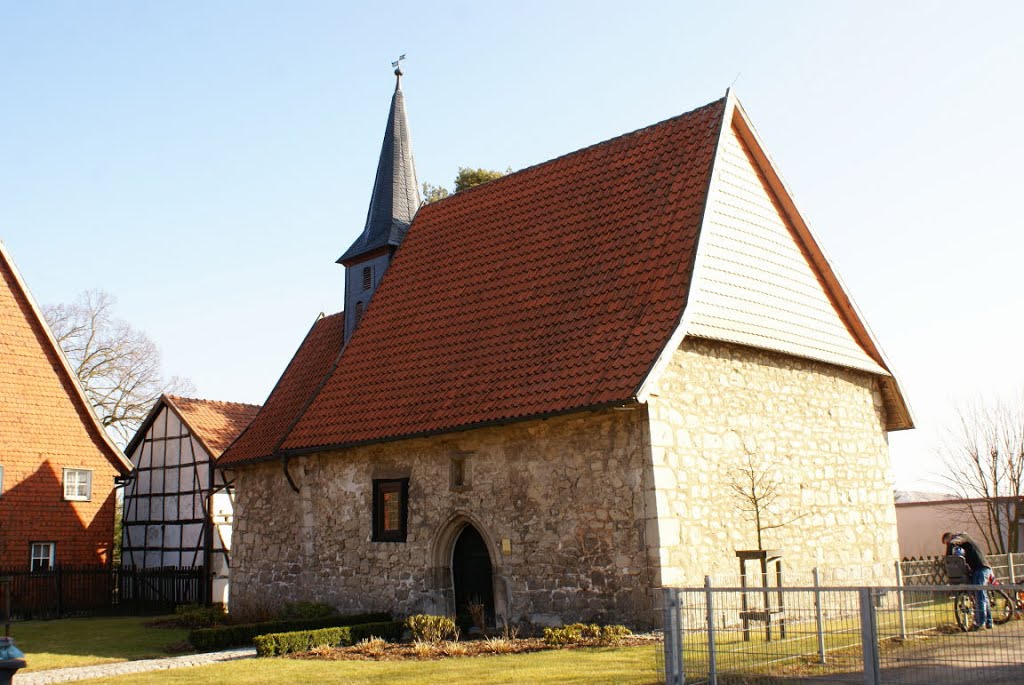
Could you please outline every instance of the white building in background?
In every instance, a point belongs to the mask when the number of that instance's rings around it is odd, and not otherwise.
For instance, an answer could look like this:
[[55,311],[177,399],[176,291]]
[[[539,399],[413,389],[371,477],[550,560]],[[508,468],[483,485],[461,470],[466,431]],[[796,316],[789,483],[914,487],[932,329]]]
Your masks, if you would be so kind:
[[227,603],[234,491],[224,472],[214,468],[219,457],[256,415],[260,406],[162,395],[125,450],[134,468],[131,480],[125,488],[122,539],[122,566],[149,569],[173,567],[206,567],[210,601]]

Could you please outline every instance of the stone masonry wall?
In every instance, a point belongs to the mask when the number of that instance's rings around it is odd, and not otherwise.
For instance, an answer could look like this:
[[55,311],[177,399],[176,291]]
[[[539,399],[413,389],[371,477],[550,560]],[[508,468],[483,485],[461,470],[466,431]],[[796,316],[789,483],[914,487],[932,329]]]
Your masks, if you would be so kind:
[[[511,621],[550,624],[580,620],[612,620],[637,625],[651,621],[651,581],[644,537],[644,408],[636,406],[530,421],[427,438],[373,445],[291,459],[288,467],[301,492],[296,494],[288,487],[279,462],[244,467],[238,471],[232,558],[231,611],[239,614],[256,613],[287,601],[308,600],[329,603],[343,612],[386,610],[399,615],[424,611],[439,613],[451,612],[451,543],[461,521],[472,520],[488,543],[496,576],[496,606]],[[405,543],[372,542],[372,479],[409,477],[409,534]],[[454,456],[467,458],[469,487],[459,488],[450,485],[451,461]]]
[[653,565],[661,571],[655,582],[666,585],[701,584],[705,574],[717,575],[716,583],[735,584],[739,569],[735,550],[756,548],[756,526],[744,518],[741,501],[729,486],[741,478],[748,452],[755,471],[778,484],[780,495],[769,524],[801,517],[777,530],[765,531],[764,548],[781,548],[785,567],[791,578],[809,583],[809,573],[814,566],[822,569],[824,582],[894,582],[893,562],[898,559],[893,487],[882,401],[875,378],[869,374],[746,347],[696,339],[686,339],[653,389],[649,402],[653,479],[648,494],[648,535]]

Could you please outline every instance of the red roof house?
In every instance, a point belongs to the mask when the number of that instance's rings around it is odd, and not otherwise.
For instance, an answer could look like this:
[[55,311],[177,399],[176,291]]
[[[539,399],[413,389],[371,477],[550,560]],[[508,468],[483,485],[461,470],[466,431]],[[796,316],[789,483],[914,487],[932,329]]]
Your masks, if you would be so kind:
[[[741,106],[732,95],[671,119],[506,176],[419,208],[401,89],[396,89],[365,231],[346,253],[346,312],[317,321],[256,418],[219,460],[237,476],[239,498],[232,572],[234,611],[255,607],[266,598],[324,600],[347,610],[463,612],[471,600],[485,604],[490,620],[545,624],[576,620],[651,621],[652,588],[733,569],[735,550],[753,547],[754,531],[728,495],[730,474],[747,462],[777,474],[788,512],[800,511],[784,540],[789,568],[829,564],[866,580],[887,581],[898,552],[886,431],[913,428],[912,417],[887,362],[782,182]],[[868,541],[852,533],[866,526],[875,532]]]
[[0,242],[0,446],[0,567],[15,569],[47,570],[57,565],[88,565],[109,563],[112,554],[115,508],[115,478],[126,475],[132,467],[106,435],[5,247]]

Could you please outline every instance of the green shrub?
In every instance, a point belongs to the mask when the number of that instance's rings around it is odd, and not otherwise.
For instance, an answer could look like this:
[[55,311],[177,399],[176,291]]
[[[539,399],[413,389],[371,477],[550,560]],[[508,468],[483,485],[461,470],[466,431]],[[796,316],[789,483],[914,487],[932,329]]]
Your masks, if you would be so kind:
[[309,651],[318,647],[349,646],[373,638],[378,638],[393,641],[401,637],[403,626],[402,622],[394,621],[308,630],[266,634],[253,637],[252,641],[256,647],[258,656],[264,657]]
[[186,628],[205,628],[224,623],[226,618],[225,607],[221,604],[206,605],[190,604],[176,606],[175,611],[175,622],[180,626]]
[[559,647],[579,643],[582,639],[582,632],[574,625],[570,625],[559,628],[544,628],[544,643],[550,646]]
[[386,621],[392,619],[389,613],[371,613],[348,616],[331,616],[319,618],[284,620],[245,624],[232,625],[192,630],[189,635],[188,640],[197,651],[215,651],[235,647],[251,645],[254,637],[274,633],[315,630],[319,629]]
[[409,616],[406,620],[405,625],[411,632],[414,641],[433,643],[439,643],[445,640],[458,639],[458,631],[453,619],[445,616],[422,614]]
[[349,631],[350,635],[348,644],[354,644],[369,638],[378,637],[391,642],[395,642],[400,640],[405,626],[402,621],[385,621],[383,622],[376,622],[353,625],[349,627]]
[[622,625],[606,625],[601,628],[601,633],[599,637],[600,642],[604,644],[616,644],[626,637],[632,635],[631,630]]
[[629,629],[621,625],[600,626],[596,624],[588,624],[576,623],[557,628],[544,628],[544,643],[550,646],[559,647],[596,641],[601,644],[614,644],[619,642],[625,637],[632,634]]
[[257,656],[266,657],[309,651],[318,647],[332,647],[340,645],[348,630],[344,627],[335,627],[315,630],[268,634],[254,637],[252,642],[256,645]]

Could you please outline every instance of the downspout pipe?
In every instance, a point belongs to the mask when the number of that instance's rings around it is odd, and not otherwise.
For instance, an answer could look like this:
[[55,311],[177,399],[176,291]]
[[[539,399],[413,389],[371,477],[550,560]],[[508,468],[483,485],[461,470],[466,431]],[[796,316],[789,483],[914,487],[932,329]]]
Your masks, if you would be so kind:
[[283,451],[281,454],[281,462],[284,475],[289,485],[294,492],[298,494],[301,491],[294,481],[290,474],[288,467],[289,455]]

